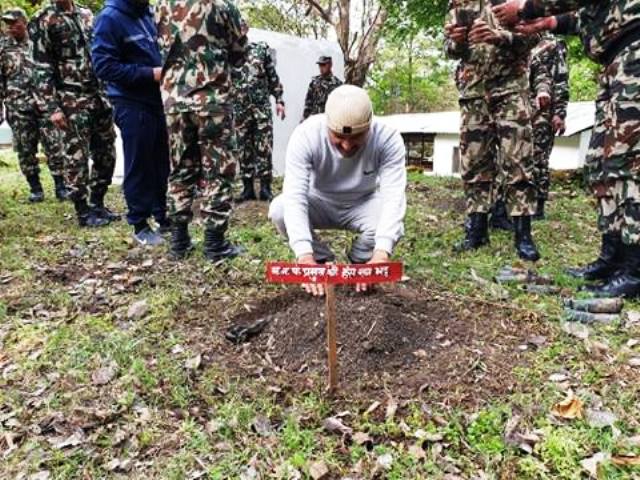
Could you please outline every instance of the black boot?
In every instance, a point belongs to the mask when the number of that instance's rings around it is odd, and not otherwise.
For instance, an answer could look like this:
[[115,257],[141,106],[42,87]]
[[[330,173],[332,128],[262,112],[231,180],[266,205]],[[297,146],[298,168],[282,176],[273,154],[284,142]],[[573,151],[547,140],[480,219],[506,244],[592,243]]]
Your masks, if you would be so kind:
[[99,216],[105,219],[109,222],[117,221],[120,220],[120,215],[112,211],[104,205],[104,194],[100,194],[92,192],[90,198],[90,206],[93,211]]
[[260,185],[259,198],[261,201],[265,201],[270,202],[273,198],[271,187],[271,183],[272,181],[271,177],[265,177],[260,179]]
[[28,200],[32,203],[38,203],[44,201],[44,194],[42,186],[38,174],[27,176],[27,180],[30,187],[30,194]]
[[495,204],[492,210],[491,215],[491,228],[510,231],[513,230],[513,224],[510,218],[508,217],[505,204],[503,200],[498,200]]
[[67,200],[69,193],[64,183],[63,177],[59,175],[54,175],[52,176],[54,183],[54,189],[56,198],[60,201]]
[[590,290],[598,297],[603,297],[610,298],[617,297],[636,298],[640,296],[640,245],[623,245],[622,248],[621,262],[625,267],[612,277],[603,286]]
[[85,227],[94,228],[104,226],[109,224],[110,222],[104,218],[97,215],[95,211],[90,208],[85,200],[78,200],[74,202],[78,223],[81,227]]
[[204,253],[207,259],[214,262],[229,258],[230,259],[242,254],[245,251],[242,247],[231,244],[226,238],[225,240],[224,231],[219,230],[211,227],[206,227],[204,234]]
[[521,259],[534,262],[540,259],[540,255],[532,238],[531,231],[531,216],[519,216],[513,218],[515,236],[515,244],[518,255]]
[[468,251],[477,249],[489,243],[488,226],[488,214],[484,213],[471,213],[465,221],[465,237],[463,241],[456,245],[455,250],[458,252]]
[[169,254],[170,257],[175,260],[181,260],[187,257],[194,248],[189,235],[188,227],[188,223],[177,223],[171,222],[171,240]]
[[236,199],[236,203],[241,203],[246,201],[257,200],[256,194],[254,188],[254,183],[253,178],[248,178],[244,177],[242,178],[243,186],[243,190],[241,194]]
[[545,198],[540,197],[539,199],[538,197],[537,205],[536,214],[532,216],[532,220],[537,221],[546,219],[545,218],[545,205],[546,201]]
[[600,255],[594,262],[590,263],[583,267],[567,269],[567,273],[573,277],[589,281],[605,280],[612,276],[622,265],[622,248],[623,246],[620,233],[608,233],[602,235],[602,242]]

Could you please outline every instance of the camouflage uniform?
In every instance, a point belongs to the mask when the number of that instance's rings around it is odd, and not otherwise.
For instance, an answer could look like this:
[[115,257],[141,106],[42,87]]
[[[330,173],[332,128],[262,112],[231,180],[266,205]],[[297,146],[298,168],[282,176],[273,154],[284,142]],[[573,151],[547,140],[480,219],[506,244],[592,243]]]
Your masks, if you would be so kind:
[[163,60],[163,72],[161,87],[169,135],[171,170],[169,178],[169,212],[173,223],[184,224],[191,220],[197,184],[201,181],[204,191],[201,212],[206,225],[224,231],[227,227],[232,208],[231,201],[232,186],[236,173],[236,162],[232,153],[234,148],[231,71],[232,65],[240,66],[244,60],[247,39],[241,32],[241,18],[238,10],[231,2],[224,0],[160,0],[156,6],[156,18],[158,25],[158,41]]
[[577,10],[576,14],[564,17],[557,31],[579,33],[589,57],[604,66],[599,79],[600,90],[596,100],[596,121],[585,165],[587,180],[599,203],[599,214],[598,225],[603,234],[621,234],[624,244],[640,245],[640,127],[640,32],[637,26],[640,16],[640,0],[617,0],[593,2],[581,8],[584,3],[576,0],[528,1],[523,14],[528,17],[544,16]]
[[504,194],[509,216],[530,216],[536,213],[536,193],[534,182],[533,134],[531,123],[531,112],[528,91],[528,65],[531,48],[539,41],[539,36],[526,37],[501,29],[491,10],[491,3],[477,0],[449,0],[448,23],[456,24],[470,23],[476,18],[481,18],[500,33],[502,40],[496,45],[485,44],[471,45],[467,43],[459,44],[447,38],[446,49],[449,57],[461,60],[456,76],[462,117],[461,136],[462,176],[464,183],[468,214],[489,212],[493,203],[493,199],[498,193],[498,177],[504,182]]
[[314,77],[310,83],[306,97],[303,115],[304,119],[316,114],[324,113],[326,101],[330,93],[336,88],[342,85],[342,81],[332,74],[327,76],[319,75]]
[[[533,111],[535,169],[536,185],[538,189],[538,197],[547,200],[550,184],[549,160],[555,141],[555,135],[552,124],[553,117],[557,116],[563,120],[566,118],[569,93],[567,59],[567,48],[564,41],[552,35],[546,35],[531,52],[530,78],[532,107]],[[543,110],[539,109],[536,100],[540,93],[546,93],[551,100],[550,108]]]
[[[112,116],[112,110],[92,69],[90,51],[93,20],[93,15],[88,9],[73,5],[71,11],[65,11],[56,3],[51,3],[35,14],[29,25],[29,32],[33,42],[33,57],[36,67],[36,99],[38,107],[48,117],[57,112],[64,112],[68,125],[63,134],[67,152],[64,170],[66,183],[70,191],[70,198],[76,202],[85,202],[90,185],[92,203],[101,203],[111,182],[115,165],[115,133]],[[89,173],[89,158],[93,164]]]
[[42,142],[47,157],[49,169],[52,176],[59,176],[63,174],[64,151],[61,134],[46,117],[40,114],[35,103],[33,82],[34,68],[29,52],[30,46],[28,37],[21,41],[8,36],[2,40],[0,51],[0,117],[2,116],[1,109],[1,103],[5,107],[7,120],[12,130],[14,147],[18,155],[20,168],[25,177],[37,176],[40,171],[37,158],[38,141]]
[[233,70],[233,77],[235,93],[234,103],[235,127],[241,174],[244,178],[270,178],[272,174],[273,127],[270,98],[272,94],[276,102],[284,105],[283,96],[283,91],[268,44],[264,42],[257,42],[248,44],[245,65]]

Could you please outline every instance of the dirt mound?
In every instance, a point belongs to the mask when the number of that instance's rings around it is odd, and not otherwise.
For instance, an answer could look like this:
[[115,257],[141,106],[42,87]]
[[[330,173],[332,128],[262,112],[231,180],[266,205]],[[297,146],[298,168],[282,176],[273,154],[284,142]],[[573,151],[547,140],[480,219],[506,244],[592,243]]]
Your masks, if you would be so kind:
[[[525,362],[527,352],[532,346],[523,347],[533,335],[539,335],[545,328],[539,320],[483,303],[470,303],[452,296],[398,286],[379,289],[374,293],[362,297],[346,287],[337,289],[338,349],[341,390],[348,395],[386,389],[398,397],[414,397],[421,394],[455,403],[471,402],[512,391],[516,382],[512,368]],[[267,362],[275,371],[289,375],[292,382],[310,385],[310,378],[319,377],[322,383],[326,374],[326,350],[324,312],[324,301],[295,290],[288,290],[285,294],[262,302],[249,313],[245,312],[232,319],[231,325],[247,324],[268,316],[269,323],[262,333],[235,351],[236,359],[243,363],[251,358],[255,364]]]

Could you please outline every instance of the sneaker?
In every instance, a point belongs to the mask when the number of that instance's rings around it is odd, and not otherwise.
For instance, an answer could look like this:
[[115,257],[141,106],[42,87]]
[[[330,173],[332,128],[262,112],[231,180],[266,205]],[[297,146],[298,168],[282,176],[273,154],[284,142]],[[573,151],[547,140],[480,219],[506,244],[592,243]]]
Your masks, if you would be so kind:
[[145,228],[138,232],[133,234],[133,237],[140,245],[153,247],[160,245],[165,242],[164,241],[163,237],[157,232],[153,230],[149,227],[145,227]]

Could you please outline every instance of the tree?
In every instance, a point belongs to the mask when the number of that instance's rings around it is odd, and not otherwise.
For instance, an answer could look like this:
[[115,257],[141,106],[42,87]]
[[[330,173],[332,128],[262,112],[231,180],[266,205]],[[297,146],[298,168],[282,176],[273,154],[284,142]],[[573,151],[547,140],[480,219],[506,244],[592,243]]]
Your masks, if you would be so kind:
[[245,0],[239,2],[239,6],[251,26],[302,37],[321,38],[327,38],[328,25],[316,15],[310,15],[310,9],[304,0]]

